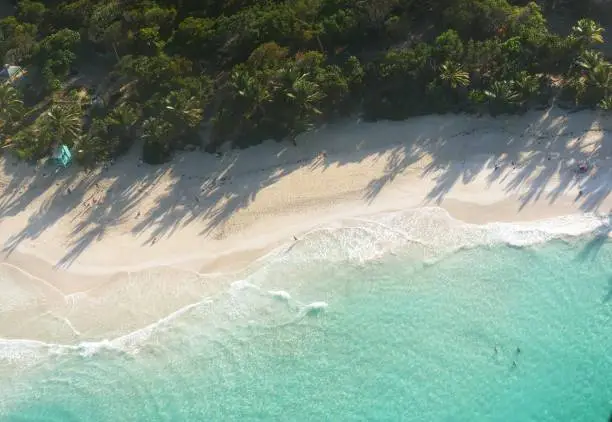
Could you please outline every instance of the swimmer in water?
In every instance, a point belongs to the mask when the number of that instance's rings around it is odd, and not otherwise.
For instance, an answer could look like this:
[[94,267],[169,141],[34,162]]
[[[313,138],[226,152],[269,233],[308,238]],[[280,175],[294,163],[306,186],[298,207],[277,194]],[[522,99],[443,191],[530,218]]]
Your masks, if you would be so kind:
[[520,347],[517,347],[516,349],[516,353],[519,354],[521,353],[521,351]]
[[517,367],[517,362],[515,361],[513,361],[512,365],[512,369],[513,369]]

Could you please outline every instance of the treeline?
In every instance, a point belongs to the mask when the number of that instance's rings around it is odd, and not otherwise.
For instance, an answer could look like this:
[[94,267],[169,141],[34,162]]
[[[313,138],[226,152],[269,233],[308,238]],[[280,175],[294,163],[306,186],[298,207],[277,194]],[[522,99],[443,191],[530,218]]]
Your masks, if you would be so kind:
[[[595,48],[604,43],[603,28],[591,19],[578,19],[566,36],[551,32],[540,6],[533,2],[498,0],[115,0],[38,1],[19,0],[15,15],[0,20],[0,51],[6,63],[22,65],[28,72],[24,82],[0,86],[0,129],[15,152],[24,159],[37,159],[46,155],[55,140],[75,149],[78,159],[87,165],[109,160],[126,152],[137,139],[143,139],[143,158],[152,164],[166,161],[177,149],[201,144],[199,132],[208,130],[206,149],[213,152],[225,141],[242,148],[271,138],[295,140],[295,136],[323,122],[359,112],[367,119],[401,119],[423,113],[466,112],[515,113],[547,102],[556,94],[568,104],[612,109],[612,67]],[[92,66],[108,75],[103,84],[85,89],[70,83],[77,76],[87,77]],[[590,11],[589,1],[580,2],[581,13]],[[543,7],[555,7],[559,2],[552,1]]]

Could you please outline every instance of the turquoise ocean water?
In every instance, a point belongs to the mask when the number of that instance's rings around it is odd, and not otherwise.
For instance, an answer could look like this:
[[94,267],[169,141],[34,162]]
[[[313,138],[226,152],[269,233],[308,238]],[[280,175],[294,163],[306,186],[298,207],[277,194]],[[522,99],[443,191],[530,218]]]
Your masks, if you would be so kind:
[[267,257],[239,277],[226,292],[194,304],[147,328],[114,340],[69,346],[10,340],[0,342],[0,421],[403,421],[606,422],[612,411],[612,244],[607,239],[607,223],[596,218],[563,219],[527,225],[470,226],[453,221],[440,210],[432,209],[349,222],[342,227],[311,233],[291,247]]

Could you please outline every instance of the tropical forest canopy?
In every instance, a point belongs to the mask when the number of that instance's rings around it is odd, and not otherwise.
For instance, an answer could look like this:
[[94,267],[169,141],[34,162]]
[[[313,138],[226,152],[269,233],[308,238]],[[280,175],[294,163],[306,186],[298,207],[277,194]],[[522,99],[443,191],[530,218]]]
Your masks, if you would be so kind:
[[[142,140],[144,160],[151,163],[163,162],[188,145],[201,145],[213,152],[226,142],[242,148],[268,139],[287,140],[323,122],[359,113],[366,119],[402,119],[416,115],[441,112],[514,113],[549,104],[554,95],[564,105],[612,109],[612,67],[599,47],[605,46],[604,29],[588,16],[597,16],[597,1],[565,2],[555,0],[537,3],[516,0],[41,0],[19,0],[14,15],[0,20],[0,53],[7,64],[23,66],[27,73],[21,79],[0,85],[0,139],[24,160],[45,157],[56,140],[74,148],[81,163],[92,165],[112,159],[128,151],[134,142]],[[565,31],[553,32],[545,16],[560,16],[571,21]]]

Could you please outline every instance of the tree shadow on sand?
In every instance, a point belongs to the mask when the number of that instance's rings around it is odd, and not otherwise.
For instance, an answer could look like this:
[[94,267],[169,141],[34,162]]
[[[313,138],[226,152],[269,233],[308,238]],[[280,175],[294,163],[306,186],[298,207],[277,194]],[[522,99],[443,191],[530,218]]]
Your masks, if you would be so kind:
[[[520,201],[519,212],[528,205],[546,199],[551,205],[571,189],[580,189],[581,195],[576,200],[583,211],[597,211],[610,193],[609,182],[612,175],[610,167],[595,164],[612,158],[611,142],[605,142],[612,134],[612,121],[609,117],[603,118],[591,112],[569,114],[557,109],[551,109],[540,113],[531,112],[523,116],[500,117],[496,120],[486,120],[483,125],[474,117],[466,117],[472,127],[469,133],[458,133],[465,137],[455,145],[450,146],[450,138],[431,147],[423,146],[427,153],[432,155],[432,161],[421,173],[423,178],[434,178],[435,185],[428,194],[425,203],[442,203],[449,191],[459,184],[468,184],[477,177],[484,176],[488,184],[499,183],[507,194],[516,196]],[[580,162],[594,163],[587,174],[578,174],[577,169]],[[582,136],[586,132],[591,132],[588,140]]]
[[394,148],[390,151],[388,160],[385,166],[384,173],[381,177],[371,180],[365,188],[364,198],[369,203],[375,200],[382,190],[386,186],[394,181],[396,177],[403,173],[408,168],[419,162],[425,155],[417,153],[412,153],[407,146],[402,145]]
[[[265,190],[269,189],[286,176],[297,171],[303,172],[305,177],[315,177],[331,168],[367,161],[368,165],[384,166],[383,174],[366,182],[362,188],[363,199],[370,204],[402,174],[409,170],[434,181],[434,186],[423,199],[423,203],[441,203],[456,184],[468,184],[481,177],[489,183],[500,183],[507,193],[520,198],[521,208],[530,203],[543,200],[553,203],[571,188],[582,187],[584,194],[577,200],[584,211],[597,210],[609,194],[610,170],[603,166],[595,166],[590,173],[577,177],[572,171],[572,162],[583,160],[604,160],[612,156],[605,129],[595,128],[601,142],[597,148],[585,149],[583,144],[570,142],[574,136],[572,127],[590,127],[589,117],[596,121],[596,114],[577,113],[569,116],[556,109],[516,117],[492,119],[469,116],[427,116],[400,122],[369,123],[353,122],[333,125],[298,137],[298,147],[283,143],[270,143],[217,156],[200,152],[180,153],[170,163],[159,166],[137,165],[138,155],[134,151],[109,168],[85,174],[75,168],[50,176],[46,170],[2,160],[4,193],[0,200],[0,220],[31,211],[24,229],[12,236],[3,245],[4,253],[10,253],[26,241],[36,239],[57,224],[68,226],[67,253],[55,264],[62,268],[70,267],[78,257],[92,245],[130,221],[130,235],[142,239],[142,245],[153,245],[160,239],[172,236],[179,230],[199,221],[199,235],[214,238],[225,237],[229,218],[244,210]],[[40,195],[51,190],[43,203]],[[73,221],[67,221],[66,215],[74,216]]]

